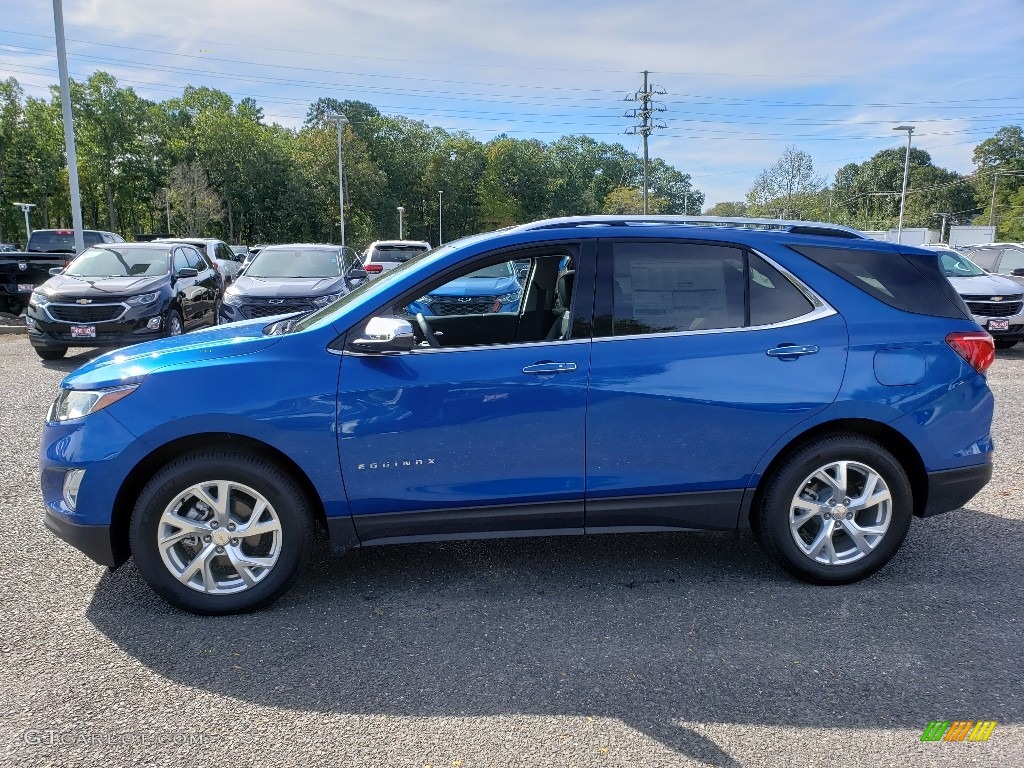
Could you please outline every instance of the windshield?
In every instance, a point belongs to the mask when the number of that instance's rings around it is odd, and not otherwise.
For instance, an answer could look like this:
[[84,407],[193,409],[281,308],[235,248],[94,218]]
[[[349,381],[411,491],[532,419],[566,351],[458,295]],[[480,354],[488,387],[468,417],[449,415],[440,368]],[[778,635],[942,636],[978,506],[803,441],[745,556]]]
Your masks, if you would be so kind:
[[245,276],[259,278],[299,278],[336,277],[342,274],[338,249],[265,249],[254,258],[246,270]]
[[133,248],[120,245],[117,250],[111,247],[96,247],[88,249],[78,256],[64,271],[64,275],[79,277],[149,277],[163,275],[169,273],[169,249],[145,248]]
[[425,252],[430,249],[420,245],[390,245],[386,246],[378,246],[374,248],[370,257],[373,262],[403,263],[421,253]]
[[[60,252],[75,253],[74,231],[58,230],[56,231],[36,231],[31,234],[27,250],[31,252]],[[84,245],[88,247],[102,242],[102,236],[96,232],[84,231],[83,236]]]
[[940,251],[939,253],[942,266],[945,276],[950,277],[964,277],[981,276],[986,274],[986,272],[967,258],[953,251]]
[[469,278],[496,278],[511,277],[515,275],[511,262],[502,262],[476,271],[466,276]]

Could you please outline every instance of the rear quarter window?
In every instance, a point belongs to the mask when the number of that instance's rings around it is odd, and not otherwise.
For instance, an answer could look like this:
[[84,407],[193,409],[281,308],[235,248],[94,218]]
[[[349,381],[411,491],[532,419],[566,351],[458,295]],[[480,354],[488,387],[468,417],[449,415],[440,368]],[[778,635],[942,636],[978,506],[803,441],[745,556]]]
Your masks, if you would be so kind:
[[937,253],[917,254],[865,249],[851,249],[795,245],[789,245],[792,249],[842,278],[865,293],[894,308],[917,314],[963,319],[970,317],[962,301],[942,273]]

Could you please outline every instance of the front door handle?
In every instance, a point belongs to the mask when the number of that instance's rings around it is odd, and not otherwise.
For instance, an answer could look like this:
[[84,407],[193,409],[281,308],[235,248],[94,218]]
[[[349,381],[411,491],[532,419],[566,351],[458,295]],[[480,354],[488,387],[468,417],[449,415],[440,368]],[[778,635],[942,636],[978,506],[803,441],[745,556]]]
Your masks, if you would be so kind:
[[577,365],[572,362],[541,362],[523,367],[523,373],[533,375],[547,375],[577,371]]
[[819,349],[816,345],[781,345],[767,350],[766,354],[771,357],[784,358],[795,358],[800,356],[818,353]]

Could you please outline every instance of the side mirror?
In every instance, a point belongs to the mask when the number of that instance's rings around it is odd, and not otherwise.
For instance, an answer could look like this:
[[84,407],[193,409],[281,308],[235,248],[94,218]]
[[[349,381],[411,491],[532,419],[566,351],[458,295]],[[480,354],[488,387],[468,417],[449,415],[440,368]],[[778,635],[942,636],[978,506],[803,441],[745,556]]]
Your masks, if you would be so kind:
[[64,268],[57,267],[53,267],[48,270],[49,275],[56,276],[62,274]]
[[347,272],[346,277],[351,280],[366,279],[367,277],[367,272],[363,269],[358,267],[354,267]]
[[399,318],[379,317],[374,317],[367,324],[362,336],[354,340],[350,344],[355,350],[363,352],[393,353],[398,352],[411,351],[415,345],[415,338],[412,326],[407,320]]
[[199,273],[197,269],[189,267],[186,267],[179,270],[177,274],[177,278],[191,278],[198,277]]
[[1011,271],[1011,275],[1019,277],[1024,277],[1024,268],[1016,268]]

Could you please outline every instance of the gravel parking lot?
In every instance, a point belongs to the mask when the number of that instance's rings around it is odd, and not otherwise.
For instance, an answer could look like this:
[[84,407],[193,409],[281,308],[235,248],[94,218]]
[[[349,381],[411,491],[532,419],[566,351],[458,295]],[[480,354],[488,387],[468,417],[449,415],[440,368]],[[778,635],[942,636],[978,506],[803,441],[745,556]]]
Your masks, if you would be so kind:
[[[41,364],[22,335],[0,335],[0,365],[6,398],[0,413],[0,607],[0,761],[5,765],[185,765],[418,766],[800,766],[1024,765],[1024,556],[1024,458],[1024,346],[1000,355],[989,375],[997,398],[995,479],[966,509],[914,524],[896,561],[864,584],[825,589],[795,582],[772,565],[748,535],[699,534],[520,540],[407,546],[359,551],[335,561],[321,545],[301,582],[269,611],[240,617],[200,618],[172,610],[149,590],[131,564],[109,573],[43,529],[36,467],[40,427],[60,379],[91,355],[82,352],[56,364]],[[986,743],[921,743],[918,736],[930,720],[996,720],[999,725]]]

